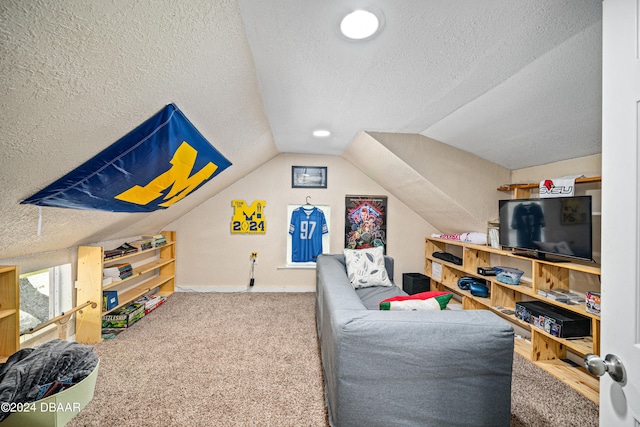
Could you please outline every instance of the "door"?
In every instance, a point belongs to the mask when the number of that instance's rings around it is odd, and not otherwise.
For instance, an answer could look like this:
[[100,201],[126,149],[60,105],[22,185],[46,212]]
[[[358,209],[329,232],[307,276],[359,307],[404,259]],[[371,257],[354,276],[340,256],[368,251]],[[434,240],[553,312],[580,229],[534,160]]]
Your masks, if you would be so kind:
[[600,385],[600,426],[640,427],[640,271],[638,267],[640,254],[640,229],[638,220],[640,199],[638,179],[640,108],[640,35],[638,26],[640,21],[640,0],[603,0],[603,113],[602,164],[603,168],[602,195],[602,327],[601,353],[602,359],[608,354],[617,355],[626,370],[626,379],[621,382],[614,381],[610,375],[602,375]]

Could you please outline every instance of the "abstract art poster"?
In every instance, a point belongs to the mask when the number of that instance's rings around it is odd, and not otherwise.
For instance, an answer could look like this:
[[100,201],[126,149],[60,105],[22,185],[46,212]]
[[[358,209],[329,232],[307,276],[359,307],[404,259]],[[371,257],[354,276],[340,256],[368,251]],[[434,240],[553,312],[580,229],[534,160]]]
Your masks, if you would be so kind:
[[387,238],[386,234],[387,214],[387,196],[359,196],[349,195],[345,197],[345,248],[350,249],[361,249],[382,246],[386,254],[386,246]]

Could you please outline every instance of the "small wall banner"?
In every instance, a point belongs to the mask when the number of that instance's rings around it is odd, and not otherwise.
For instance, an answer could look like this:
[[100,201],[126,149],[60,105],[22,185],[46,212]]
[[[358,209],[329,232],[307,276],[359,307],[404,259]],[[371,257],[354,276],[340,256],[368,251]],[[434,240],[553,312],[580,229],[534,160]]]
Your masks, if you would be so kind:
[[231,224],[231,234],[266,234],[266,220],[264,214],[264,209],[266,205],[266,200],[255,200],[248,206],[244,200],[232,200],[232,205],[234,209]]
[[575,175],[573,176],[565,176],[560,178],[546,179],[540,181],[539,188],[539,198],[565,197],[569,197],[574,195],[575,189],[575,179],[583,177],[585,175]]

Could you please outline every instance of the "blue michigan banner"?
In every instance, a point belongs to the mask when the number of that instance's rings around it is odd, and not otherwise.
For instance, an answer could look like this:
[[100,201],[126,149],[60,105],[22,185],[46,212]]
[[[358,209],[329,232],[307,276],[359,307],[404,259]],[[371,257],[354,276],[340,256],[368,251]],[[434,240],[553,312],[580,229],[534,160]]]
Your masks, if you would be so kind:
[[174,104],[168,104],[163,109],[94,157],[21,203],[65,208],[119,212],[149,212],[167,208],[190,194],[231,165],[229,161],[209,143]]

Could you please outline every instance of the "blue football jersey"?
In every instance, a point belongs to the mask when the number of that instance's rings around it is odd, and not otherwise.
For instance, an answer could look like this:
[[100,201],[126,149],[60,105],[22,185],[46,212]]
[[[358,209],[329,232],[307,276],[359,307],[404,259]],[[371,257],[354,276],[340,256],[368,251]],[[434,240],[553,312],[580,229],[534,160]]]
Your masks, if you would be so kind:
[[315,207],[311,209],[306,209],[299,207],[292,212],[289,233],[292,237],[292,262],[315,262],[318,255],[322,254],[322,235],[328,233],[328,229],[323,211]]

